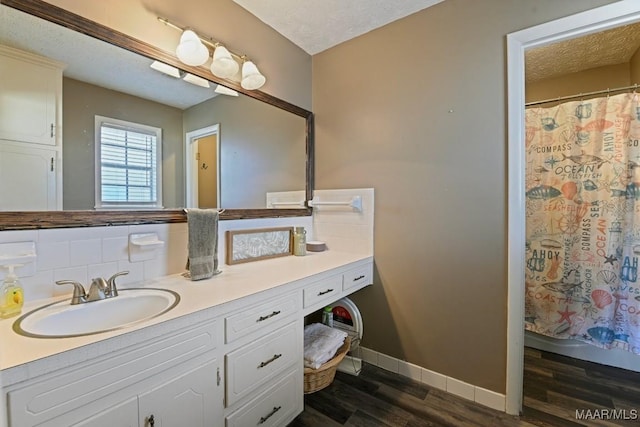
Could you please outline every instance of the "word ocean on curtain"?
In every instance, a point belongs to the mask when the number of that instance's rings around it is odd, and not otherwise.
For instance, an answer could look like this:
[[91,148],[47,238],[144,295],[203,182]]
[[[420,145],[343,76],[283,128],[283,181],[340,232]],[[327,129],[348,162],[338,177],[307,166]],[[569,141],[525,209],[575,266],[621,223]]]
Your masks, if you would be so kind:
[[637,94],[630,93],[590,100],[569,102],[549,108],[531,108],[526,110],[526,274],[525,327],[532,331],[557,338],[569,338],[584,341],[603,348],[621,348],[640,355],[640,281],[639,277],[640,239],[640,107]]

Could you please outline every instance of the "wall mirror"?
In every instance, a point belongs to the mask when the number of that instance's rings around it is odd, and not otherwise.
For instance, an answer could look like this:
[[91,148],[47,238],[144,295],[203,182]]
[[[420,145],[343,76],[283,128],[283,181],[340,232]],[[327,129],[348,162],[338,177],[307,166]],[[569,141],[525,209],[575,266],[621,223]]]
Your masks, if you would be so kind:
[[[0,0],[0,44],[48,57],[69,65],[63,76],[63,150],[62,211],[30,211],[28,207],[12,206],[10,211],[0,208],[0,230],[186,221],[183,207],[215,207],[225,209],[220,219],[254,218],[309,215],[310,209],[275,209],[266,207],[266,191],[304,190],[306,200],[312,199],[313,175],[313,116],[311,112],[259,91],[246,91],[233,81],[220,80],[203,67],[191,67],[180,63],[174,55],[39,0]],[[161,126],[163,131],[162,190],[164,210],[93,210],[95,201],[95,156],[94,119],[97,115]],[[150,67],[154,60],[180,68],[182,77],[187,73],[209,80],[210,88],[204,88],[158,72]],[[213,189],[198,197],[198,179],[209,181],[207,174],[217,181]],[[237,92],[239,96],[218,95],[215,91],[219,83]],[[214,146],[214,158],[199,152],[198,147]]]

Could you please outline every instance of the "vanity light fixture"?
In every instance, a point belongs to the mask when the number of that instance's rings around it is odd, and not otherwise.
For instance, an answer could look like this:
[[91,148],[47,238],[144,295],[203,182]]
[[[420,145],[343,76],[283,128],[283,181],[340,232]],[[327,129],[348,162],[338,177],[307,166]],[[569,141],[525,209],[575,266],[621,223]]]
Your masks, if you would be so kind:
[[162,62],[156,60],[151,63],[150,67],[155,70],[175,78],[180,78],[181,76],[180,70],[177,68]]
[[198,35],[192,30],[186,29],[172,23],[165,18],[158,17],[157,19],[164,24],[182,32],[179,45],[176,50],[176,54],[179,60],[187,65],[194,66],[200,66],[205,64],[209,59],[209,51],[213,50],[212,60],[210,66],[210,70],[212,74],[218,77],[226,79],[237,80],[237,75],[240,68],[240,64],[242,64],[242,73],[240,79],[240,83],[243,88],[249,90],[254,90],[258,89],[264,85],[266,81],[265,76],[261,74],[256,65],[244,55],[238,54],[230,50],[218,42],[210,38],[205,38]]
[[236,75],[239,69],[239,64],[232,57],[230,52],[223,46],[219,45],[214,49],[213,57],[210,69],[213,74],[222,78],[230,78]]
[[266,79],[259,71],[255,64],[251,61],[244,58],[242,69],[242,75],[241,86],[245,89],[250,90],[254,90],[259,88],[263,86],[266,81]]
[[150,64],[150,68],[177,79],[181,78],[185,81],[192,84],[205,88],[210,88],[209,81],[201,77],[194,75],[190,73],[186,73],[182,71],[177,68],[157,60]]
[[234,90],[221,85],[217,85],[216,89],[213,91],[217,93],[230,96],[239,96],[238,92]]
[[195,75],[189,73],[185,73],[183,80],[189,83],[205,88],[210,88],[210,86],[209,81],[205,79]]
[[176,54],[179,60],[187,65],[194,66],[199,66],[205,64],[209,58],[209,51],[202,41],[200,39],[196,33],[191,30],[184,30],[180,40],[180,42],[176,49]]

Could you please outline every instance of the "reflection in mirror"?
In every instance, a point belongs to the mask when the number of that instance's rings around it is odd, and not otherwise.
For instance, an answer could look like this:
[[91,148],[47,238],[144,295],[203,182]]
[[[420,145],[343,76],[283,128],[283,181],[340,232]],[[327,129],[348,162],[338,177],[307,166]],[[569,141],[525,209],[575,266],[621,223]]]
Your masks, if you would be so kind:
[[[150,68],[152,60],[0,4],[0,44],[64,63],[62,86],[62,112],[53,146],[27,145],[0,135],[2,146],[33,147],[52,150],[54,160],[48,167],[64,165],[59,178],[43,177],[44,193],[50,198],[51,186],[62,186],[53,192],[60,200],[21,205],[25,191],[15,186],[25,180],[13,177],[15,200],[5,197],[0,200],[0,210],[8,211],[31,210],[91,210],[96,206],[96,196],[101,187],[96,181],[96,151],[95,116],[102,116],[162,129],[161,189],[163,208],[212,207],[232,209],[266,208],[266,192],[306,189],[306,122],[305,118],[242,94],[236,97],[216,94],[216,83],[207,82],[208,88],[189,83],[183,79],[184,71],[172,77]],[[191,142],[192,136],[213,127],[217,128],[214,136],[201,135],[215,140],[197,138]]]

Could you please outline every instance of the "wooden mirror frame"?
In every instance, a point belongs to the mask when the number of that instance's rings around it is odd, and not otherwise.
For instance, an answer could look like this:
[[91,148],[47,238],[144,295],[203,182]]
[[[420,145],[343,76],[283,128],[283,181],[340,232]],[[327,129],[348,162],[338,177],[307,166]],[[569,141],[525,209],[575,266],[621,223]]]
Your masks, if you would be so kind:
[[[229,80],[219,78],[206,72],[203,68],[188,66],[180,62],[174,55],[147,43],[63,9],[40,0],[0,0],[1,4],[24,12],[146,57],[163,62],[213,82],[224,85],[248,96],[302,117],[306,119],[306,159],[305,208],[297,209],[225,209],[220,215],[220,220],[283,217],[310,216],[312,211],[307,202],[313,199],[314,169],[314,120],[313,113],[273,96],[257,90],[246,90],[237,83]],[[99,211],[95,210],[43,211],[14,211],[0,212],[0,230],[12,230],[120,225],[187,222],[184,209],[164,209],[162,210],[139,210]]]

